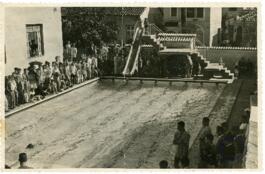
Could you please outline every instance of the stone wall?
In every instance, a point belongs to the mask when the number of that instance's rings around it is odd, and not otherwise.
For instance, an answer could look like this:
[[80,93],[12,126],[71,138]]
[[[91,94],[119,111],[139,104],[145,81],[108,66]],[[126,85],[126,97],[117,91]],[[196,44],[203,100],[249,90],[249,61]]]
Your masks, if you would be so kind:
[[223,60],[225,64],[225,65],[228,69],[233,71],[234,69],[235,63],[238,62],[243,56],[246,60],[249,59],[254,65],[254,67],[257,67],[257,50],[256,48],[242,47],[197,47],[197,48],[201,55],[203,55],[206,59],[212,63],[218,63],[220,59],[221,56]]

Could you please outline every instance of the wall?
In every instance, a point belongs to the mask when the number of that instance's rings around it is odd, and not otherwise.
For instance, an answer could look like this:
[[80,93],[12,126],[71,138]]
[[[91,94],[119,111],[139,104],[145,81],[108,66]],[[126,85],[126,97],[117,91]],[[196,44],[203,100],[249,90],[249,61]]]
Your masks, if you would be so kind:
[[201,30],[203,33],[203,40],[200,41],[203,42],[204,45],[209,46],[210,44],[210,8],[204,8],[204,17],[202,18],[187,18],[185,29],[185,30],[190,31],[188,30],[195,31],[196,34],[198,32],[195,30]]
[[209,61],[212,63],[218,63],[221,56],[223,60],[225,64],[225,65],[228,69],[233,71],[234,69],[235,63],[238,62],[243,56],[247,61],[247,59],[251,59],[249,60],[254,63],[255,67],[257,66],[257,50],[256,48],[242,47],[197,47],[198,51]]
[[148,20],[150,23],[154,23],[156,25],[161,29],[164,30],[163,21],[163,13],[162,15],[163,10],[160,8],[150,8],[148,19]]
[[216,40],[213,40],[214,36],[217,36],[218,32],[218,29],[221,28],[222,12],[222,8],[221,8],[214,7],[210,9],[210,46],[217,45]]
[[182,22],[180,21],[181,17],[181,8],[177,8],[177,15],[175,16],[171,16],[171,8],[163,8],[163,18],[164,22],[169,21],[175,21]]
[[[49,61],[54,61],[55,56],[63,56],[62,28],[61,19],[61,8],[45,7],[9,7],[5,9],[5,37],[6,57],[7,61],[5,65],[5,71],[6,75],[7,75],[13,72],[14,67],[19,67],[24,68],[28,67],[28,63],[32,61],[42,61],[40,62]],[[26,24],[43,24],[43,33],[44,51],[44,55],[36,58],[28,58],[27,53],[27,45]]]

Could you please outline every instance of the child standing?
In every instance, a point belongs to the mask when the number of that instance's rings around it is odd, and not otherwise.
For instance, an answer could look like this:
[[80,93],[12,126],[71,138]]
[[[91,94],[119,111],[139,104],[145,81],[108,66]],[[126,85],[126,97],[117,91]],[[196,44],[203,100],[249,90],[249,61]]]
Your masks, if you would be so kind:
[[76,84],[76,77],[77,69],[75,63],[73,62],[70,67],[71,78],[71,82],[72,84]]

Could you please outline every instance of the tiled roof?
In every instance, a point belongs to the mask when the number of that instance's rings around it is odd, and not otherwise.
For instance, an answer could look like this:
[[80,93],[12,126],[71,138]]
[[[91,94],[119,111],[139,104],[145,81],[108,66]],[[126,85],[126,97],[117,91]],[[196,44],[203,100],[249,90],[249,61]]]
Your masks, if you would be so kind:
[[129,15],[133,16],[142,15],[140,14],[144,11],[144,7],[122,7],[124,8],[120,7],[108,7],[110,8],[105,8],[105,13],[111,15]]
[[176,33],[160,33],[158,34],[158,38],[160,41],[164,41],[175,42],[173,41],[180,42],[190,42],[196,35],[197,34],[192,34]]
[[192,34],[176,33],[159,33],[158,36],[159,40],[162,41],[171,41],[184,42],[188,42],[192,40],[196,35],[197,34]]
[[[97,12],[102,13],[109,15],[120,16],[118,15],[133,16],[137,16],[141,15],[145,8],[146,7],[82,7],[82,10],[85,10],[85,13],[88,14],[93,14]],[[73,9],[72,7],[72,9],[65,7],[67,8],[63,8],[62,13],[63,16],[66,12],[67,13]]]
[[172,41],[183,42],[187,42],[191,41],[192,38],[190,37],[159,37],[159,40],[162,41]]
[[218,46],[220,47],[216,46],[218,47],[212,47],[202,46],[198,46],[195,48],[202,49],[211,49],[226,50],[257,50],[257,48],[255,47],[224,47]]
[[159,33],[158,36],[177,36],[184,37],[182,36],[187,37],[196,37],[196,34],[184,33]]

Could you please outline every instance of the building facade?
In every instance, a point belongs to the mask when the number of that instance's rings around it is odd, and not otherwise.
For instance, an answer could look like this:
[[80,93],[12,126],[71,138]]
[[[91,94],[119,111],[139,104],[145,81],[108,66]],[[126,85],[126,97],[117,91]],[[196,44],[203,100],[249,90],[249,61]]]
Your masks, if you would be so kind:
[[251,47],[256,47],[257,45],[257,12],[255,8],[225,8],[223,9],[222,20],[222,45],[225,46],[232,46]]
[[[221,27],[221,8],[162,8],[162,10],[158,8],[154,8],[152,13],[157,15],[160,13],[162,17],[162,23],[164,31],[170,33],[187,33],[196,34],[199,44],[208,46],[217,45],[217,39],[218,31]],[[152,21],[161,25],[160,21],[154,20]]]
[[12,74],[14,67],[27,68],[30,62],[35,61],[45,62],[46,61],[54,61],[55,56],[63,56],[62,28],[61,19],[61,12],[60,8],[46,7],[9,7],[5,9],[5,71],[6,75]]

